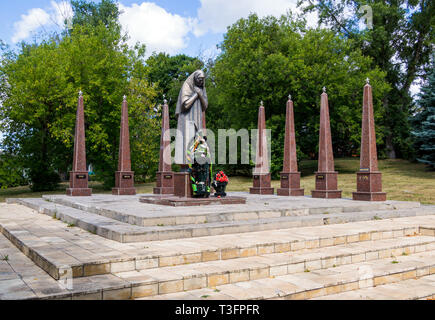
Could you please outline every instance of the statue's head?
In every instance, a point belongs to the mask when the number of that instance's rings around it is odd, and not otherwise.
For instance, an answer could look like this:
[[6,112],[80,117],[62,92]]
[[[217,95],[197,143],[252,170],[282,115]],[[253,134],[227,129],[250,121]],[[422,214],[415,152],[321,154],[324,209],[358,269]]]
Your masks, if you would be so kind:
[[203,87],[205,82],[205,73],[201,70],[197,70],[196,72],[195,70],[194,81],[196,86],[199,87]]

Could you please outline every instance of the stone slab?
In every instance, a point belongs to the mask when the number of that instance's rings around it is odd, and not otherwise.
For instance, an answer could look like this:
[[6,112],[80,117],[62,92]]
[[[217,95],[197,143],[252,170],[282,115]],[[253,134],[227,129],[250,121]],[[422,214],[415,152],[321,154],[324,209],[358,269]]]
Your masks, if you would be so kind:
[[170,196],[143,196],[139,198],[140,202],[144,203],[177,207],[188,206],[218,205],[241,204],[246,204],[246,198],[241,197],[237,197],[231,196],[218,198],[212,196],[208,198],[193,198]]

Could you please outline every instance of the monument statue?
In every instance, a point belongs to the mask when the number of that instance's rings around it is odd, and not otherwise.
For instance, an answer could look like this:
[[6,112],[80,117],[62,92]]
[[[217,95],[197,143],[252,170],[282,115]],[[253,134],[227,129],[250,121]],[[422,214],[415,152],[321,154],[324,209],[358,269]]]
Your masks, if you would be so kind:
[[176,107],[177,130],[175,142],[175,163],[182,165],[187,165],[189,162],[186,156],[187,149],[189,148],[190,143],[194,140],[197,133],[201,134],[201,133],[205,127],[205,112],[208,106],[208,101],[205,86],[205,73],[201,70],[197,70],[188,77],[184,83],[180,91]]

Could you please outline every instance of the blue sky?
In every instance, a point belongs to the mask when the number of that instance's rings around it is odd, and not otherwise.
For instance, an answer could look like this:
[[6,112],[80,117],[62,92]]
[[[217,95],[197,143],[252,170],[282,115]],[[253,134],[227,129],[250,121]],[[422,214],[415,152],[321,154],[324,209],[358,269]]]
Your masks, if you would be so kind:
[[[172,54],[183,53],[194,56],[212,57],[217,54],[216,45],[222,41],[226,27],[235,22],[240,18],[248,16],[250,12],[255,12],[260,16],[285,14],[288,9],[296,11],[296,0],[177,0],[118,0],[119,5],[123,13],[120,19],[124,29],[131,35],[131,45],[138,41],[147,44],[149,55],[153,51],[162,51]],[[55,21],[62,21],[61,16],[68,16],[70,11],[68,0],[21,0],[9,1],[1,0],[0,5],[0,39],[13,46],[21,40],[31,41],[49,31],[59,29]],[[315,17],[308,17],[309,22],[315,23]]]

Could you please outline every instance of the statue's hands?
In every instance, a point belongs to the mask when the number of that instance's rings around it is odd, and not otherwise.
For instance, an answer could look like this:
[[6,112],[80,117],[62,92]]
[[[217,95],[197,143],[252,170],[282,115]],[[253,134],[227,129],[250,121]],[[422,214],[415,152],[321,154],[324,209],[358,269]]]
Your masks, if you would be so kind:
[[198,95],[202,95],[201,89],[195,86],[194,89],[194,90]]

